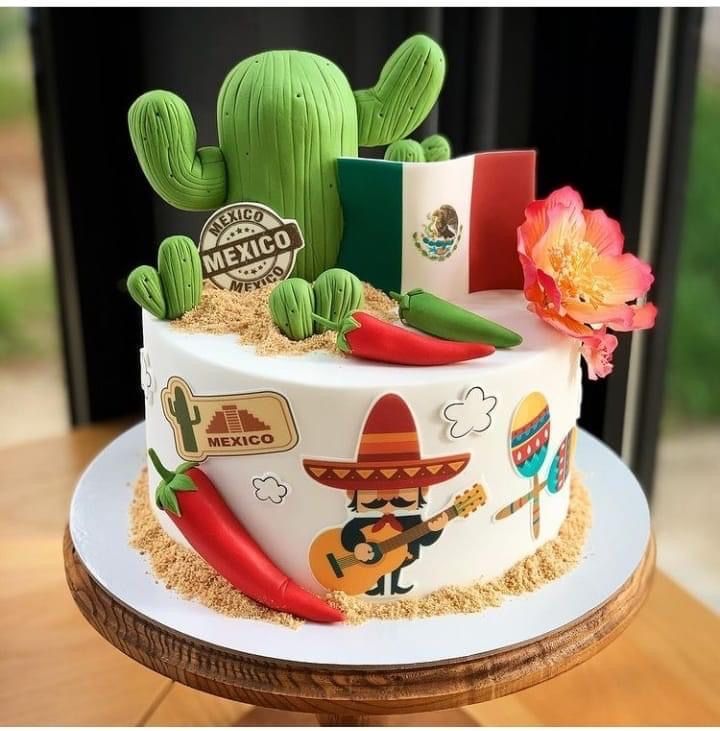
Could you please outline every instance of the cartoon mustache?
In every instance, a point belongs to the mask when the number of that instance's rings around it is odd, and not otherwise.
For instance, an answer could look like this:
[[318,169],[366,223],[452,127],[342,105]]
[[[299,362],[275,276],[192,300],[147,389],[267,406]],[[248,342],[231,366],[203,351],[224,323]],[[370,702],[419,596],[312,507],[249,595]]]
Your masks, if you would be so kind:
[[416,501],[406,500],[400,497],[396,497],[389,500],[378,498],[366,503],[361,503],[365,508],[372,509],[379,509],[387,505],[388,503],[397,508],[405,508],[416,504]]

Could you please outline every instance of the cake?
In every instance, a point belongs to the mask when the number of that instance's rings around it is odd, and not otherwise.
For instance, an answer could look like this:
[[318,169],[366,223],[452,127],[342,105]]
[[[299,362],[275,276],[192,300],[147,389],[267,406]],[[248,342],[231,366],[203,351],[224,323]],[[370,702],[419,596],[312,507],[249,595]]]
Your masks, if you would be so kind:
[[[437,99],[445,73],[444,55],[431,39],[414,35],[390,57],[374,89],[353,92],[342,71],[325,58],[297,51],[271,51],[246,59],[229,73],[218,98],[219,147],[196,149],[196,130],[184,101],[167,91],[149,92],[130,108],[130,132],[142,169],[159,195],[178,208],[212,211],[197,244],[182,235],[168,238],[159,247],[157,267],[141,265],[128,278],[128,291],[143,308],[141,357],[148,451],[148,500],[163,531],[178,544],[196,553],[235,588],[268,607],[318,622],[344,619],[333,598],[340,592],[373,604],[423,598],[445,588],[492,582],[557,538],[569,511],[583,356],[591,378],[608,374],[616,338],[608,331],[651,327],[655,312],[650,304],[625,304],[645,294],[652,281],[648,267],[623,250],[619,226],[601,211],[586,210],[579,195],[568,187],[535,201],[535,151],[500,151],[450,158],[450,144],[438,134],[419,142],[406,138],[421,123]],[[358,145],[388,145],[383,161],[357,158]]]

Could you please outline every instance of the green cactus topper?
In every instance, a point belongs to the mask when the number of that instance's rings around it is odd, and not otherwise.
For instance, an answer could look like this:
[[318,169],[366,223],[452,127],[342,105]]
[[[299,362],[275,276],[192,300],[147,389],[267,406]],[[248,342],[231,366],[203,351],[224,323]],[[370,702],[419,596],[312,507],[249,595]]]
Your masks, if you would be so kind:
[[423,140],[422,143],[409,139],[400,140],[389,145],[385,152],[384,159],[401,162],[435,162],[451,159],[451,149],[449,141],[443,135],[435,134]]
[[167,310],[165,298],[160,278],[156,269],[148,265],[142,265],[135,268],[127,278],[127,289],[134,301],[153,315],[160,319],[165,319]]
[[200,257],[197,249],[192,240],[184,236],[172,236],[163,240],[158,251],[158,270],[164,293],[168,319],[177,319],[187,312],[195,308],[199,302],[202,290],[202,275]]
[[[363,308],[364,295],[362,283],[355,275],[344,269],[334,268],[326,271],[319,276],[313,285],[315,297],[315,314],[327,320],[334,322],[341,322],[354,311]],[[315,331],[320,334],[328,329],[316,319],[315,324]]]
[[158,251],[158,269],[145,265],[138,266],[127,277],[127,290],[135,302],[159,319],[176,319],[197,306],[200,300],[202,289],[202,277],[200,256],[192,240],[183,236],[171,236],[162,241]]
[[129,109],[130,136],[143,171],[156,192],[170,204],[185,210],[209,210],[231,202],[254,201],[270,206],[283,217],[297,220],[307,243],[298,256],[293,273],[311,281],[336,263],[342,232],[342,214],[336,175],[337,157],[358,155],[358,146],[383,146],[404,138],[423,122],[440,94],[445,72],[445,59],[439,46],[427,36],[417,35],[406,40],[388,59],[374,88],[353,91],[341,70],[325,57],[298,51],[270,51],[247,58],[230,71],[218,95],[217,114],[219,146],[197,148],[197,131],[186,102],[171,92],[158,90],[143,94]]
[[425,155],[421,143],[410,139],[404,139],[393,143],[386,148],[384,159],[401,162],[425,162]]
[[285,336],[292,340],[303,340],[313,335],[313,322],[312,317],[315,302],[313,288],[306,280],[298,278],[290,278],[279,283],[270,294],[268,304],[273,321]]
[[180,386],[176,386],[174,390],[174,399],[168,395],[167,402],[168,412],[175,420],[180,428],[184,451],[188,453],[195,453],[199,452],[197,441],[195,435],[194,427],[199,424],[201,420],[201,416],[197,405],[193,405],[193,415],[191,416],[189,411],[186,393]]

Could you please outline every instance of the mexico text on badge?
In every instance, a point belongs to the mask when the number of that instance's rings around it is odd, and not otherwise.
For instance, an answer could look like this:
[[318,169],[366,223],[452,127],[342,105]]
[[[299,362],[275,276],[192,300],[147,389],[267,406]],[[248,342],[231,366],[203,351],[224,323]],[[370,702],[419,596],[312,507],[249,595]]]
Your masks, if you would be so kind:
[[199,246],[204,278],[209,279],[218,287],[238,292],[251,291],[285,279],[291,274],[298,251],[305,245],[302,234],[295,220],[281,218],[276,212],[266,206],[254,203],[234,203],[217,210],[206,222],[201,232]]

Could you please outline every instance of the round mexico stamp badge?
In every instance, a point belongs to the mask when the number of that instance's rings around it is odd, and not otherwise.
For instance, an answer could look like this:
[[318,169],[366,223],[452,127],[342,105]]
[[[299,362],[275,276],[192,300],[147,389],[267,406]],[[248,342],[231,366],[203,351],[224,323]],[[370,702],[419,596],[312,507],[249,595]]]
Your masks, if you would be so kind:
[[287,278],[293,268],[298,251],[305,246],[302,233],[295,220],[281,218],[272,208],[256,203],[242,202],[230,204],[215,211],[205,224],[200,234],[199,247],[204,278],[209,279],[218,287],[240,292],[251,291]]

